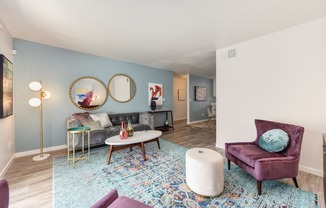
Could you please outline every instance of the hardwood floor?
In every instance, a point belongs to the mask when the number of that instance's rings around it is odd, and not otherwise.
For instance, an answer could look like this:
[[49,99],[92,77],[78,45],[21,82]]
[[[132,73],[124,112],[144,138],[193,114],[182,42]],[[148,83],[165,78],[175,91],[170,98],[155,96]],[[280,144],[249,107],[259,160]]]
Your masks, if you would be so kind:
[[[13,208],[30,208],[28,207],[47,208],[52,207],[52,170],[53,162],[52,158],[64,155],[66,155],[66,149],[62,150],[51,152],[51,158],[44,161],[38,162],[32,161],[32,156],[16,158],[12,165],[4,177],[8,180],[10,188],[10,207]],[[164,132],[162,137],[177,144],[190,148],[197,147],[202,147],[214,149],[224,155],[223,149],[216,148],[215,145],[216,135],[215,128],[205,128],[205,124],[201,127],[188,126],[185,121],[177,121],[175,124],[175,130],[173,131]],[[313,192],[319,195],[319,199],[320,207],[324,208],[323,185],[323,178],[300,171],[297,178],[299,186],[302,190]],[[294,186],[292,179],[283,179],[282,181],[293,186]]]

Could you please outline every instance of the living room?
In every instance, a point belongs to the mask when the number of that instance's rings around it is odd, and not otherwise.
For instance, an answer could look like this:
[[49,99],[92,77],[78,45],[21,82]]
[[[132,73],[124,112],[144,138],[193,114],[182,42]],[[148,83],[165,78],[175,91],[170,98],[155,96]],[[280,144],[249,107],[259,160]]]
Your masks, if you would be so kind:
[[[252,141],[256,136],[254,122],[256,118],[295,124],[303,126],[305,130],[300,159],[300,170],[323,178],[323,165],[322,136],[325,132],[326,114],[326,100],[325,96],[326,82],[322,79],[325,75],[326,15],[325,2],[291,1],[291,6],[279,2],[279,6],[256,2],[254,7],[252,2],[247,2],[230,4],[220,2],[216,3],[210,2],[214,7],[221,7],[233,17],[227,21],[234,24],[224,35],[218,35],[218,46],[212,45],[203,52],[209,57],[214,57],[216,78],[217,106],[216,147],[224,149],[225,142],[244,141]],[[147,60],[148,65],[133,61],[142,58],[130,53],[127,48],[137,47],[136,37],[149,35],[144,27],[141,33],[131,33],[125,40],[129,39],[127,46],[119,41],[115,42],[111,40],[103,44],[112,50],[121,52],[122,48],[130,59],[121,59],[116,52],[113,56],[104,55],[106,51],[90,51],[80,42],[80,50],[69,50],[69,41],[73,45],[78,37],[68,36],[66,40],[57,45],[46,44],[45,39],[56,39],[64,29],[49,28],[55,32],[43,39],[36,41],[29,31],[37,28],[38,23],[31,25],[33,21],[28,21],[29,17],[18,11],[13,14],[24,19],[30,29],[24,30],[15,29],[15,35],[9,30],[14,30],[15,22],[2,10],[11,8],[7,2],[2,2],[0,13],[0,50],[14,65],[14,115],[0,119],[0,168],[2,177],[16,159],[27,154],[35,154],[39,147],[39,119],[37,110],[28,106],[28,100],[35,94],[27,88],[31,81],[42,80],[45,89],[50,91],[52,95],[50,100],[45,101],[43,108],[44,114],[44,147],[48,150],[54,150],[66,147],[66,134],[65,121],[72,113],[83,112],[71,103],[68,94],[69,87],[74,80],[83,76],[93,76],[99,78],[106,84],[113,75],[121,73],[127,74],[134,79],[137,85],[137,95],[130,102],[124,103],[115,102],[109,97],[105,105],[93,112],[121,113],[145,111],[149,109],[147,88],[149,83],[161,83],[164,89],[164,108],[173,110],[173,70],[171,66],[166,70],[154,67],[156,62],[164,62],[167,56],[154,60]],[[173,33],[161,42],[177,45],[187,35],[183,33],[177,35]],[[155,41],[148,43],[139,54],[143,53],[149,57],[160,52],[154,50]],[[248,14],[236,16],[244,7],[248,9],[252,7],[256,8],[255,17]],[[222,58],[224,53],[236,49],[235,58]],[[92,39],[84,39],[80,41],[93,46],[96,35],[103,36],[97,32]],[[12,4],[27,10],[33,8],[19,1]],[[63,24],[72,16],[62,15],[57,20]],[[50,21],[52,16],[44,14],[38,21]],[[221,15],[211,17],[223,19],[223,10],[215,8]],[[90,29],[80,24],[76,29],[81,31]],[[210,18],[216,10],[208,10],[206,18]],[[180,60],[196,57],[178,55]],[[206,44],[203,36],[201,40],[193,45]],[[200,24],[194,16],[190,21]],[[214,22],[206,22],[212,27],[218,23]],[[131,8],[120,7],[127,13]],[[209,3],[203,3],[203,8],[209,7]],[[180,4],[175,11],[183,10]],[[167,41],[174,36],[178,36],[171,42]],[[236,41],[230,40],[232,36],[237,36]],[[165,11],[172,5],[164,5]],[[245,15],[247,22],[240,21]],[[235,27],[242,29],[233,33]],[[199,34],[202,27],[196,26]],[[190,12],[197,11],[192,6]],[[198,71],[191,76],[199,76]],[[152,9],[159,5],[152,4]],[[206,60],[200,56],[199,60]],[[13,55],[13,49],[17,54]]]

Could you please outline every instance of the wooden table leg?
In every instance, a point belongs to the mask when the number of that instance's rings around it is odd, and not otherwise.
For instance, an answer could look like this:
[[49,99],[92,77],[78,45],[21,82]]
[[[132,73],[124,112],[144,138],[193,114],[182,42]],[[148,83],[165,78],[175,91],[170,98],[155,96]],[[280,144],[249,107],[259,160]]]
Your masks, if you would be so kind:
[[146,161],[146,157],[145,153],[144,142],[141,142],[141,146],[143,155],[144,161]]
[[108,160],[107,165],[111,164],[110,163],[110,161],[113,149],[113,145],[111,145],[109,151],[108,156]]
[[160,149],[162,149],[160,147],[159,138],[156,138],[159,150]]
[[132,150],[132,145],[130,145],[130,153]]

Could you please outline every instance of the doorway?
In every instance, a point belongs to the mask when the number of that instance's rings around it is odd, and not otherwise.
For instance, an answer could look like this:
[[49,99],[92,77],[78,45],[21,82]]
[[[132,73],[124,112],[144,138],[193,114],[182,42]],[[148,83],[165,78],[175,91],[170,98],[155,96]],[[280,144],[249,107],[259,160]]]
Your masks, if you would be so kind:
[[188,85],[187,83],[188,75],[179,74],[175,73],[173,79],[173,84],[174,97],[173,101],[174,107],[173,113],[174,121],[187,120],[187,99]]

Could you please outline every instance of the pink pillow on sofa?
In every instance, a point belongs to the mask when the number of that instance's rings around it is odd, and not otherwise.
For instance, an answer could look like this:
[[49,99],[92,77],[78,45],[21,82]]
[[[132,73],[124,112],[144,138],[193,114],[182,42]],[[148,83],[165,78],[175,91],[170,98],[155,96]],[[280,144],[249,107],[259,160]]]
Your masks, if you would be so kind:
[[76,113],[72,114],[72,117],[80,122],[83,126],[88,123],[93,122],[94,122],[92,118],[90,116],[88,112],[83,112],[85,113]]

